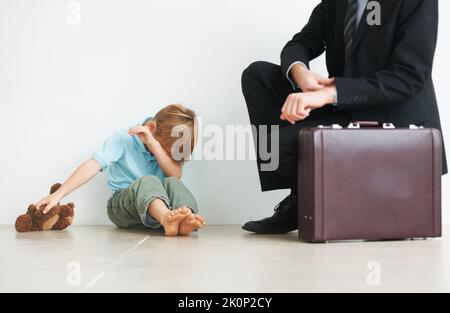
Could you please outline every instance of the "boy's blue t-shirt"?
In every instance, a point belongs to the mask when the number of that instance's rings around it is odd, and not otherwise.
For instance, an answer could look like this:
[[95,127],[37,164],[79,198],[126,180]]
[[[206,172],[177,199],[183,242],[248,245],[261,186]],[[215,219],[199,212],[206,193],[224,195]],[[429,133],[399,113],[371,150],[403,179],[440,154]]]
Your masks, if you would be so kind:
[[108,185],[114,193],[115,192],[128,187],[141,177],[153,175],[158,177],[163,180],[165,176],[158,164],[156,158],[147,150],[142,142],[137,135],[131,137],[128,133],[128,130],[121,130],[110,135],[99,150],[95,153],[93,157],[100,165],[102,171],[109,169],[109,174]]

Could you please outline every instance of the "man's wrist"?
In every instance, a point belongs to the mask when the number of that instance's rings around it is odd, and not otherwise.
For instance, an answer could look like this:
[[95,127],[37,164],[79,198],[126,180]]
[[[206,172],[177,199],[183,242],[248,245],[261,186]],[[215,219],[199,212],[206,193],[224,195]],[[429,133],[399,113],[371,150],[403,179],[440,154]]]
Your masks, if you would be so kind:
[[291,71],[291,75],[294,79],[299,76],[303,75],[304,73],[309,72],[309,69],[304,65],[306,64],[300,63],[295,63],[292,68]]
[[324,92],[325,98],[325,104],[334,104],[336,103],[337,95],[337,90],[335,85],[331,85],[322,89],[323,94]]
[[309,72],[309,69],[302,63],[294,63],[290,71],[290,76],[293,82],[296,86],[297,88],[301,88],[302,76],[306,74],[305,73]]
[[[287,70],[286,75],[287,80],[290,82],[294,91],[298,89],[300,87],[299,83],[299,79],[300,80],[298,76],[301,75],[302,74],[298,74],[298,70],[308,69],[308,67],[303,62],[299,61],[296,61],[291,64]],[[293,78],[295,77],[293,76],[297,76],[297,77]]]

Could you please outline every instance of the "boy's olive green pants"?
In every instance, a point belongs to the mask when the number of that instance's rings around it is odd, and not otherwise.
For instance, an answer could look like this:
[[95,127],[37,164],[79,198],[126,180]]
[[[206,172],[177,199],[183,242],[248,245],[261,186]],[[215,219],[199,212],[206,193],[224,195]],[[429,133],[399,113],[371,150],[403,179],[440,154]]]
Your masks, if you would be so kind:
[[148,228],[156,229],[161,228],[161,224],[146,213],[150,204],[154,199],[161,199],[167,206],[171,210],[185,206],[189,208],[195,213],[199,210],[195,199],[191,193],[187,188],[179,179],[172,177],[166,178],[162,181],[157,176],[145,176],[134,182],[130,187],[117,191],[108,201],[108,215],[111,221],[117,226],[121,228],[136,228],[144,226]]

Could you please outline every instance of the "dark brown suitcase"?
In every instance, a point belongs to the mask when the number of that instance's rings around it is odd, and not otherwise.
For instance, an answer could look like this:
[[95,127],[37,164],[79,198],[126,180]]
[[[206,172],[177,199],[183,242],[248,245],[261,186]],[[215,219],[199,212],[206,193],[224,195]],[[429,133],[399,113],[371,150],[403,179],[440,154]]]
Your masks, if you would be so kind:
[[304,129],[299,134],[299,238],[304,241],[315,242],[350,240],[388,240],[441,237],[441,186],[442,164],[442,144],[440,131],[413,126],[408,129],[395,129],[390,123],[379,126],[375,123],[355,123],[346,128],[338,126]]

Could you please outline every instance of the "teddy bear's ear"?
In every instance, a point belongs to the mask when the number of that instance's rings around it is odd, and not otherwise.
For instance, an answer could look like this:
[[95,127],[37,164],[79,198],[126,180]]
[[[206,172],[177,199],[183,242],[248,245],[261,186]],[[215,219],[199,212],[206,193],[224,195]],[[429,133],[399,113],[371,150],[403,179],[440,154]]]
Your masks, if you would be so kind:
[[58,184],[55,184],[52,186],[50,190],[50,194],[52,194],[58,190],[62,185],[60,183],[56,183]]
[[35,215],[34,214],[37,210],[36,206],[32,204],[32,205],[29,206],[27,212],[27,214],[31,215]]
[[63,217],[73,217],[74,215],[74,204],[72,203],[70,203],[62,207],[60,215]]

